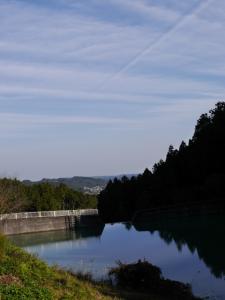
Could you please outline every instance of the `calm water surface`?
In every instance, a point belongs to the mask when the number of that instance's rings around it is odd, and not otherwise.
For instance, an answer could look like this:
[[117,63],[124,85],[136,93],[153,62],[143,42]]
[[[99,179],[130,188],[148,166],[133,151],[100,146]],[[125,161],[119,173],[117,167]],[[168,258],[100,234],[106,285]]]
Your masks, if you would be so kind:
[[225,216],[211,216],[209,217],[194,217],[186,219],[181,219],[161,220],[156,222],[138,224],[134,225],[117,223],[112,225],[108,224],[101,228],[78,229],[75,231],[63,231],[29,234],[14,236],[10,237],[15,243],[31,253],[36,253],[41,258],[51,264],[56,264],[77,271],[92,272],[95,278],[101,278],[106,275],[109,267],[114,266],[116,261],[120,260],[123,262],[133,262],[139,259],[145,259],[160,267],[163,273],[164,277],[181,281],[191,284],[194,294],[207,297],[211,299],[225,299]]

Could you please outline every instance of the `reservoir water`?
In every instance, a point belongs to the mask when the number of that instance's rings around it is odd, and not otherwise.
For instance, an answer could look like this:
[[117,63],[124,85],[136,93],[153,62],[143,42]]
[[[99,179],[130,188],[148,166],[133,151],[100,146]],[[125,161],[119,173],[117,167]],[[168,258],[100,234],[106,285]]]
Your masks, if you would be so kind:
[[62,267],[76,271],[91,272],[95,278],[102,278],[106,275],[109,268],[115,265],[118,260],[125,262],[133,262],[139,259],[145,259],[161,268],[164,277],[180,281],[191,284],[194,294],[212,299],[225,299],[225,216],[215,216],[201,217],[197,216],[193,217],[174,219],[162,219],[157,221],[145,222],[133,225],[126,223],[107,224],[104,226],[96,228],[82,228],[71,231],[61,231],[30,234],[25,234],[9,237],[13,242],[19,246],[23,247],[28,252],[37,254],[42,259],[51,264],[56,264]]

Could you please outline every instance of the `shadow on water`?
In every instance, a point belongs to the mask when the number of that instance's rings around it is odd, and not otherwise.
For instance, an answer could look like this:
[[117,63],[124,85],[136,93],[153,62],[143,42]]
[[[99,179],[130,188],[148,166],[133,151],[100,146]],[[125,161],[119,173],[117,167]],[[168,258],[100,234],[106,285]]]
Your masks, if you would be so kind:
[[41,245],[54,244],[52,243],[67,241],[84,239],[91,238],[100,238],[103,232],[105,225],[98,225],[100,226],[84,227],[79,227],[73,230],[64,230],[52,231],[26,234],[18,235],[13,235],[9,236],[9,239],[13,241],[17,246],[21,247],[25,247]]
[[108,224],[100,226],[94,226],[76,227],[76,230],[68,230],[30,234],[25,234],[9,237],[16,244],[24,248],[31,253],[37,253],[43,259],[51,264],[57,264],[64,268],[70,268],[76,272],[83,271],[92,273],[94,278],[98,280],[105,277],[110,267],[114,266],[116,261],[131,263],[143,258],[160,267],[165,277],[191,284],[196,295],[203,296],[213,295],[214,299],[225,299],[225,282],[221,277],[225,276],[225,215],[214,216],[193,216],[185,217],[173,216],[149,217],[133,224],[129,223],[124,223]]
[[152,218],[151,222],[145,221],[140,223],[132,224],[137,231],[148,231],[151,233],[158,232],[161,238],[168,244],[175,242],[178,250],[181,251],[183,246],[187,245],[191,252],[197,251],[199,258],[207,265],[214,276],[218,278],[225,276],[225,218],[224,214],[219,216],[208,216],[176,217],[172,218],[166,217],[156,218]]
[[[187,246],[192,253],[196,251],[199,257],[208,267],[213,275],[218,278],[225,276],[225,216],[221,215],[219,216],[202,216],[176,217],[172,218],[166,217],[156,217],[140,222],[132,224],[128,223],[124,223],[126,230],[130,231],[133,226],[135,230],[139,232],[145,232],[147,231],[151,233],[158,232],[161,239],[163,239],[168,245],[175,241],[178,250],[182,251],[183,246]],[[74,230],[68,230],[34,233],[36,234],[28,234],[9,236],[10,239],[18,246],[23,247],[52,244],[58,242],[87,239],[90,238],[100,238],[104,230],[105,225],[100,226],[79,227]]]

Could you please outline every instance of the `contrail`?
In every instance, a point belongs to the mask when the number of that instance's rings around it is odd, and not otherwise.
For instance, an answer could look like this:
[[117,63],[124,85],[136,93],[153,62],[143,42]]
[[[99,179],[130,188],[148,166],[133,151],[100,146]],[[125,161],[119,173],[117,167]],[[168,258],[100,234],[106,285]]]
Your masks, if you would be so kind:
[[196,14],[202,10],[210,4],[208,3],[212,2],[212,0],[208,0],[204,1],[205,0],[198,2],[198,4],[194,6],[184,15],[179,18],[178,19],[167,31],[163,33],[152,42],[150,43],[134,57],[124,66],[120,69],[114,74],[110,76],[100,84],[97,90],[101,90],[109,81],[113,80],[119,76],[119,75],[127,70],[132,66],[138,62],[141,58],[151,51],[166,39],[167,39],[169,35],[173,34],[177,29],[183,25],[195,14]]

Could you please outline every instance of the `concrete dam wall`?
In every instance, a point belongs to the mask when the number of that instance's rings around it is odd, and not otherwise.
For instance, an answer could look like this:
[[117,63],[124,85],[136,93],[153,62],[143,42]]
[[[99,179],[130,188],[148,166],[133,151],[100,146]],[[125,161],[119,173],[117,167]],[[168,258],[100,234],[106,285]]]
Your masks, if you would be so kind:
[[76,227],[99,226],[103,224],[99,217],[97,209],[88,209],[86,210],[55,211],[37,212],[17,213],[0,215],[0,232],[6,235],[37,232],[58,230],[69,229],[67,230],[73,229]]

